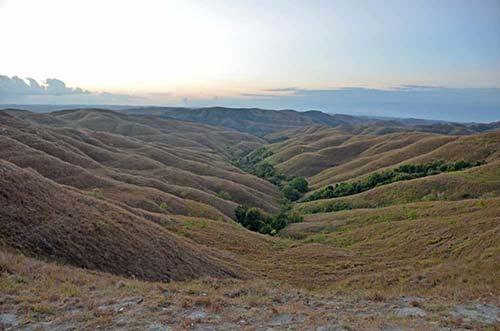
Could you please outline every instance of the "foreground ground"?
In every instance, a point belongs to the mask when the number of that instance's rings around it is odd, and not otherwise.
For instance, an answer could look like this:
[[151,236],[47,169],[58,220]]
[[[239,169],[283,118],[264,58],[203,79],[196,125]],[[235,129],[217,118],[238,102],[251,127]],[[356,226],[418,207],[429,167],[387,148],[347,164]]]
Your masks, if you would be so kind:
[[205,278],[197,281],[165,283],[137,281],[33,260],[17,255],[3,252],[0,256],[1,279],[0,324],[4,330],[234,330],[391,330],[498,330],[500,325],[500,302],[468,303],[417,296],[408,297],[402,296],[387,297],[380,293],[357,291],[350,292],[314,291],[301,290],[273,281],[246,281]]

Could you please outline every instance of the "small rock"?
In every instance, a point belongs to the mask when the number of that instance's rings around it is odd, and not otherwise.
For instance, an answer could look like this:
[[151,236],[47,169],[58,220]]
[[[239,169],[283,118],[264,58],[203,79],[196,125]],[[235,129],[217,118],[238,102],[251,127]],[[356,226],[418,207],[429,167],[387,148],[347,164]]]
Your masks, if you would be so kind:
[[402,308],[396,309],[396,315],[400,317],[409,317],[407,316],[416,317],[424,317],[428,314],[422,309],[417,307],[413,307],[409,308]]
[[123,280],[119,280],[121,281],[118,281],[116,285],[118,288],[122,288],[126,286],[126,284]]
[[333,326],[321,326],[316,328],[316,331],[336,331],[341,330],[337,327]]
[[396,326],[382,326],[382,331],[403,331],[405,330],[401,328]]
[[170,326],[162,324],[163,323],[153,323],[148,326],[148,330],[153,331],[171,331],[173,330]]
[[137,300],[135,299],[126,299],[126,300],[113,304],[105,305],[101,305],[96,308],[99,310],[104,311],[108,311],[123,312],[125,308],[126,307],[135,305]]
[[493,305],[481,304],[475,304],[477,305],[467,307],[462,305],[457,305],[454,312],[452,310],[451,315],[455,317],[464,317],[472,320],[484,322],[490,324],[496,323],[500,322],[500,308]]
[[0,314],[0,323],[8,325],[18,325],[19,323],[19,321],[16,315],[15,314],[7,313],[4,313]]
[[270,323],[273,324],[282,324],[291,322],[293,318],[292,315],[286,313],[275,316],[271,319]]
[[404,330],[397,326],[383,326],[382,329],[382,331],[402,331]]
[[187,316],[188,318],[193,320],[204,319],[207,315],[204,311],[200,310],[196,310],[192,312]]

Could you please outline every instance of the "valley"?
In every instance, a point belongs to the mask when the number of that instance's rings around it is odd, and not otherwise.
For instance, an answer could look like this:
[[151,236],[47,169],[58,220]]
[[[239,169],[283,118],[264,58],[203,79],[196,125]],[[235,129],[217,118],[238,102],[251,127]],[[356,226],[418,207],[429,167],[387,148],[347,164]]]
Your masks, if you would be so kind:
[[10,330],[120,329],[125,330],[455,330],[496,330],[500,325],[500,124],[468,124],[368,118],[309,111],[216,108],[130,108],[119,110],[78,108],[42,113],[16,109],[0,109],[0,327]]

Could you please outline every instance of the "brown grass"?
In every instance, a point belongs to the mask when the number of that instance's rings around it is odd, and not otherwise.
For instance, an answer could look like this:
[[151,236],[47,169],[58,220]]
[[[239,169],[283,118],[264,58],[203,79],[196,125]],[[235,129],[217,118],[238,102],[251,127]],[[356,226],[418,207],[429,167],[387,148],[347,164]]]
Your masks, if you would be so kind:
[[[432,330],[444,327],[486,329],[491,326],[461,317],[450,318],[454,303],[500,303],[500,265],[499,136],[497,132],[461,137],[404,131],[396,128],[342,127],[331,129],[316,125],[282,132],[291,138],[271,146],[275,153],[270,159],[280,167],[310,173],[314,186],[341,179],[353,180],[404,162],[417,163],[435,159],[486,159],[488,164],[472,169],[386,185],[351,197],[296,204],[294,208],[306,213],[318,206],[340,200],[350,202],[356,209],[332,213],[306,215],[304,223],[291,224],[275,238],[248,231],[230,220],[236,204],[256,205],[270,212],[278,211],[279,190],[268,182],[243,173],[229,164],[230,157],[264,143],[263,139],[226,129],[147,116],[130,116],[99,110],[62,111],[52,115],[0,114],[0,126],[7,129],[0,138],[0,308],[39,328],[44,321],[55,327],[145,329],[153,322],[188,330],[198,325],[247,330],[285,325],[299,330],[331,325],[354,330],[378,330],[391,325],[416,330]],[[396,316],[395,307],[418,308],[428,312],[425,318]],[[218,192],[228,192],[223,199]]]
[[[230,279],[205,278],[189,282],[154,283],[121,278],[104,273],[84,271],[80,269],[37,261],[9,253],[0,252],[0,308],[3,313],[14,314],[18,324],[34,328],[72,328],[80,330],[111,329],[143,330],[158,325],[169,326],[176,330],[190,330],[198,326],[232,330],[236,329],[249,330],[268,327],[284,327],[300,329],[311,329],[331,325],[354,330],[379,330],[385,327],[400,327],[416,330],[435,330],[452,325],[459,330],[467,326],[476,330],[491,330],[492,325],[474,321],[467,321],[449,316],[454,306],[438,300],[422,299],[388,298],[380,294],[365,293],[315,292],[297,289],[275,281],[241,281]],[[401,307],[415,307],[415,302],[428,313],[426,318],[395,316],[395,309]]]

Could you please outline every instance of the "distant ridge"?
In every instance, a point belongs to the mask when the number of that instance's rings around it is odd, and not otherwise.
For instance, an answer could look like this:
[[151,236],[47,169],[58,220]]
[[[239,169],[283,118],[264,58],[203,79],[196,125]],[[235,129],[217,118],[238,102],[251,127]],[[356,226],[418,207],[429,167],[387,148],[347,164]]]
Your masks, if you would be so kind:
[[314,125],[321,125],[329,127],[348,126],[367,127],[373,132],[378,131],[382,133],[409,131],[424,132],[457,135],[465,135],[500,129],[500,122],[484,123],[460,123],[413,118],[402,118],[362,116],[356,116],[344,114],[329,114],[319,110],[299,111],[288,109],[277,110],[254,108],[206,107],[197,108],[179,107],[144,106],[130,106],[120,105],[116,106],[96,105],[89,106],[77,105],[0,105],[0,109],[11,111],[24,111],[28,110],[37,113],[43,113],[52,112],[58,114],[63,114],[73,111],[84,110],[90,110],[137,116],[154,116],[163,118],[223,127],[258,136],[262,138],[284,130],[301,128]]
[[492,130],[500,128],[500,122],[486,123],[458,123],[420,119],[388,118],[374,118],[363,116],[354,116],[342,114],[328,114],[318,110],[313,110],[301,112],[289,109],[279,110],[272,110],[256,108],[234,108],[218,107],[196,108],[168,107],[139,107],[119,110],[125,113],[139,115],[152,115],[179,120],[226,127],[262,137],[286,129],[300,128],[313,125],[322,125],[330,127],[345,126],[364,126],[374,128],[383,127],[386,132],[415,131],[457,135],[470,134]]

